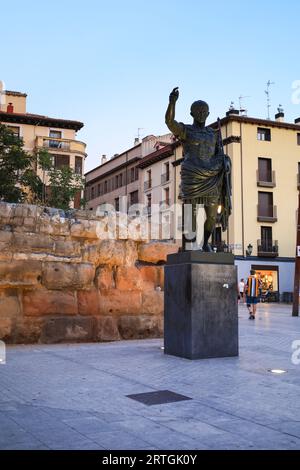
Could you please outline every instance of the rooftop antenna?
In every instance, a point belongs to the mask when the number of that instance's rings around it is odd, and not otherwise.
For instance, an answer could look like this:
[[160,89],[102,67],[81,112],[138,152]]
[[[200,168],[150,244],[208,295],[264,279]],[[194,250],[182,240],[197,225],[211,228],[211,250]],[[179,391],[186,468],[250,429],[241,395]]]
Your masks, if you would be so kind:
[[239,96],[239,110],[242,116],[247,116],[247,110],[243,105],[243,101],[245,98],[249,98],[251,96],[241,96],[243,95]]
[[144,128],[140,128],[140,126],[138,129],[137,138],[140,142],[141,135],[142,137],[142,133],[139,131],[144,130]]
[[270,106],[271,108],[270,99],[270,86],[276,83],[274,82],[270,82],[272,81],[268,80],[267,85],[267,90],[265,90],[265,92],[267,96],[267,119],[270,120]]

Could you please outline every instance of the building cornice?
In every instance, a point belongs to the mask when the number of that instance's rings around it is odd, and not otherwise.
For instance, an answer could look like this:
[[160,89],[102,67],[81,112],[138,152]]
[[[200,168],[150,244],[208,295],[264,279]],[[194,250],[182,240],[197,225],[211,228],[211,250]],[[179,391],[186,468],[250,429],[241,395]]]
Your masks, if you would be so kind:
[[[97,176],[91,180],[87,181],[86,182],[86,186],[88,186],[96,183],[97,181],[102,180],[115,173],[123,169],[140,160],[141,160],[141,157],[135,157],[130,160],[121,164],[120,165],[109,170],[107,172]],[[90,173],[94,171],[95,171],[95,169],[88,172]],[[85,176],[86,178],[86,175],[89,173],[86,173]]]
[[[275,127],[285,129],[295,130],[300,132],[300,125],[291,123],[264,119],[250,117],[246,116],[230,115],[225,117],[220,120],[221,125],[225,125],[233,121],[241,123],[249,124],[258,125],[265,127]],[[208,126],[215,129],[218,128],[218,122],[213,122]]]
[[27,113],[8,113],[0,110],[0,122],[5,123],[21,124],[25,124],[39,126],[52,127],[57,128],[70,129],[78,131],[85,125],[82,122],[70,120],[51,118],[46,116],[38,115]]
[[165,145],[164,147],[148,155],[143,158],[138,166],[143,169],[148,167],[157,162],[165,159],[174,154],[174,149],[182,144],[178,141],[174,142],[175,143]]

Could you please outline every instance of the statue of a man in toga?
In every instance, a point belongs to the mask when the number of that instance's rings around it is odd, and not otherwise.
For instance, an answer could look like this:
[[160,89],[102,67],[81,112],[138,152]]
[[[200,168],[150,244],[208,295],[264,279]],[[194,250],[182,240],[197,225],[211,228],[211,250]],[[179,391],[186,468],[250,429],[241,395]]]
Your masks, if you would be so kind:
[[[175,105],[179,95],[178,88],[174,88],[169,97],[169,105],[166,112],[166,123],[171,132],[182,142],[184,159],[181,166],[181,190],[180,194],[183,204],[192,204],[193,210],[193,229],[196,228],[196,207],[198,203],[204,205],[206,216],[204,227],[204,241],[202,250],[208,252],[213,251],[208,241],[215,227],[218,216],[224,232],[227,228],[229,216],[231,212],[231,162],[229,157],[224,154],[221,132],[220,127],[217,131],[210,127],[205,127],[205,123],[209,113],[209,105],[203,101],[195,101],[191,107],[191,115],[194,120],[192,126],[175,121]],[[185,239],[183,235],[183,250],[185,250]]]

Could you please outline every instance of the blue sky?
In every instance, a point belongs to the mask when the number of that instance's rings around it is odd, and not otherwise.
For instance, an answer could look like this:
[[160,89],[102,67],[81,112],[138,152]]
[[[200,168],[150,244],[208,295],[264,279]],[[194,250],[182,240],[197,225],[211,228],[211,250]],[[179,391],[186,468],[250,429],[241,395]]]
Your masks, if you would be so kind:
[[189,122],[189,107],[195,99],[204,99],[210,104],[211,120],[224,115],[232,99],[237,106],[239,95],[250,96],[244,100],[249,116],[266,117],[266,82],[270,79],[276,83],[271,88],[271,116],[275,113],[279,103],[283,105],[287,120],[291,121],[300,116],[300,104],[292,104],[292,83],[300,78],[299,55],[299,31],[300,3],[296,0],[245,0],[210,1],[192,0],[130,0],[126,1],[116,0],[65,0],[46,2],[14,0],[13,5],[8,2],[1,2],[0,55],[0,77],[8,88],[28,93],[28,111],[62,118],[82,120],[86,125],[77,137],[88,143],[87,171],[99,164],[101,154],[113,155],[131,147],[140,127],[143,135],[167,133],[164,117],[169,93],[173,87],[179,86],[180,96],[177,108],[177,120]]

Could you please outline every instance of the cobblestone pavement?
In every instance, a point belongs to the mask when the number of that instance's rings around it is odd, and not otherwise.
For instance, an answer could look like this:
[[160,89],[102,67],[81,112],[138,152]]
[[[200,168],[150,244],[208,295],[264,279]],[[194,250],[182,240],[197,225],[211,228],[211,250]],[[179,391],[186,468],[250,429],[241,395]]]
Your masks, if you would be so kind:
[[[161,450],[174,449],[300,449],[300,366],[292,363],[292,342],[300,339],[300,318],[291,318],[291,305],[259,304],[257,320],[249,321],[245,305],[239,307],[240,327],[240,356],[236,358],[213,359],[192,361],[165,355],[162,349],[163,341],[159,339],[109,343],[17,346],[8,347],[6,365],[0,365],[0,449],[157,449]],[[192,400],[160,405],[147,406],[126,396],[150,391],[167,390],[189,396]],[[286,373],[279,375],[271,373],[269,369],[284,369]]]

